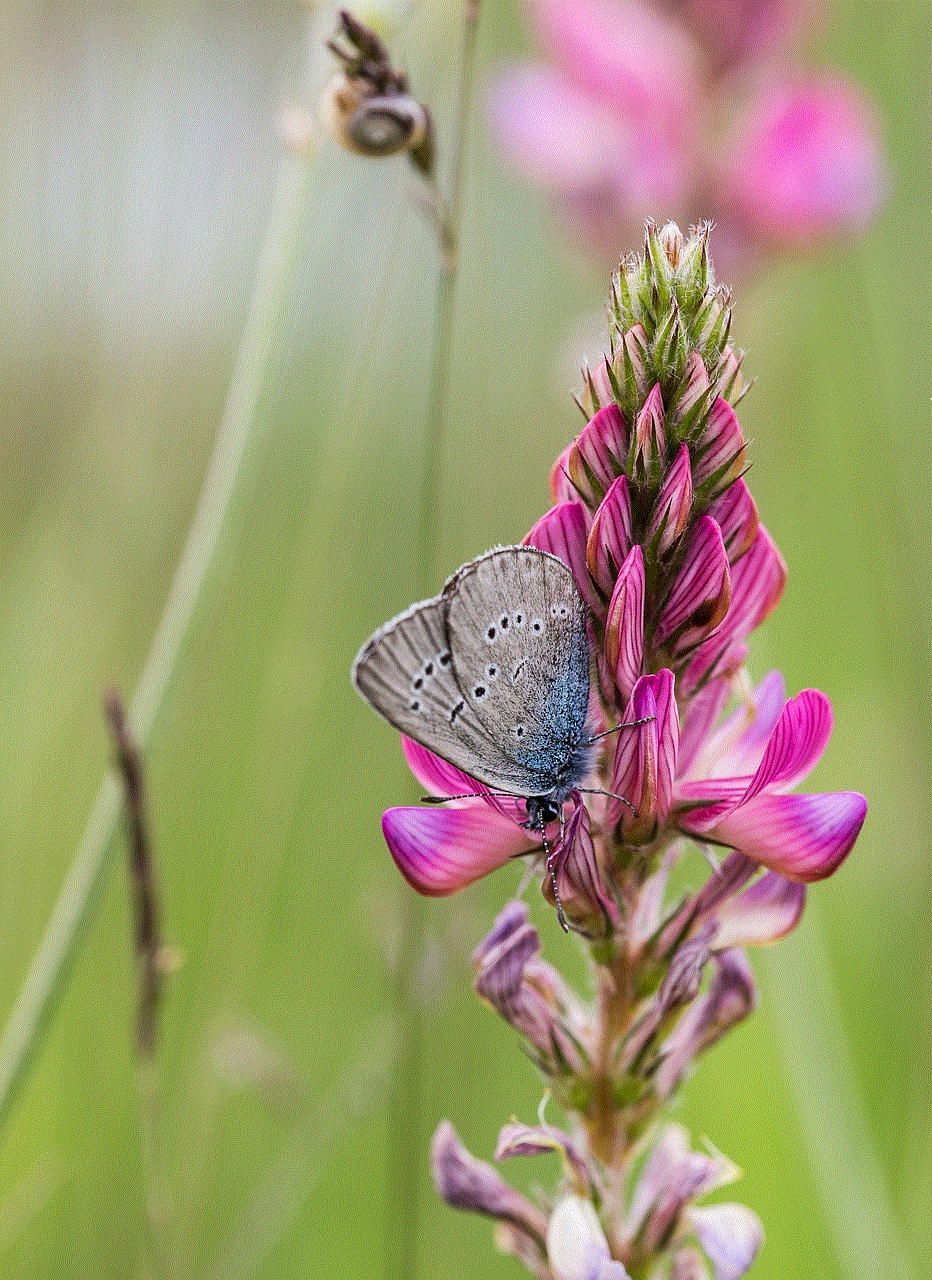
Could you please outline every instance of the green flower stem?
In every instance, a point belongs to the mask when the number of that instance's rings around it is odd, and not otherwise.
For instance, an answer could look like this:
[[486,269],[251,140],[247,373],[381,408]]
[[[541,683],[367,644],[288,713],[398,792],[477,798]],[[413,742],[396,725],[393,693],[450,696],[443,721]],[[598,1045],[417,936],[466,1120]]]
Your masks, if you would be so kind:
[[[420,973],[426,938],[426,904],[418,894],[404,894],[401,925],[404,942],[394,978],[393,1000],[398,1026],[398,1051],[389,1103],[389,1142],[384,1225],[384,1275],[387,1280],[409,1280],[418,1274],[417,1250],[420,1225],[420,1170],[426,1157],[422,1147],[422,1104],[425,1028]],[[480,10],[479,0],[465,0],[454,118],[454,142],[447,209],[434,192],[440,254],[422,459],[419,511],[418,561],[420,595],[425,598],[435,590],[440,558],[438,553],[441,475],[447,422],[464,186],[465,159]]]
[[[287,155],[282,163],[246,326],[242,335],[224,414],[197,508],[130,711],[130,721],[140,749],[144,751],[163,710],[168,689],[205,594],[205,585],[227,543],[229,517],[245,471],[245,462],[256,439],[260,399],[307,204],[311,170],[307,163]],[[63,989],[73,960],[90,920],[110,862],[123,803],[123,788],[115,772],[104,777],[81,841],[0,1041],[0,1126],[2,1130],[39,1049],[43,1033]]]

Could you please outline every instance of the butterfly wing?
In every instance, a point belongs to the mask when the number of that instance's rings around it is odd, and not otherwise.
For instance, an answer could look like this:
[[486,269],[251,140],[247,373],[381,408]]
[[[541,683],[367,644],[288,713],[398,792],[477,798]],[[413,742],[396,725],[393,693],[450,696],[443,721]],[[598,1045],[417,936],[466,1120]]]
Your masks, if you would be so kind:
[[582,779],[566,775],[575,767],[580,741],[585,735],[589,696],[590,664],[585,605],[569,569],[558,558],[530,547],[507,547],[494,550],[461,569],[444,589],[448,601],[447,634],[457,681],[468,710],[472,712],[500,753],[499,772],[510,777],[513,789],[523,795],[542,795]]
[[488,742],[486,729],[470,707],[459,686],[448,643],[446,625],[447,599],[442,596],[416,604],[384,625],[362,647],[353,665],[352,678],[359,693],[395,728],[466,773],[497,789],[510,790],[510,779],[495,768],[495,752]]

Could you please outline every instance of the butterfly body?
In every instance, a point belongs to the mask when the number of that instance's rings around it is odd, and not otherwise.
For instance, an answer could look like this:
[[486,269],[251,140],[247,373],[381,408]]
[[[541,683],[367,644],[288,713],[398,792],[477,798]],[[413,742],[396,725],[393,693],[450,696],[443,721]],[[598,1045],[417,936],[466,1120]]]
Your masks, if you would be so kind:
[[366,700],[399,730],[495,792],[525,799],[529,828],[541,830],[560,815],[564,802],[589,773],[594,748],[588,723],[590,664],[586,609],[569,569],[556,557],[529,547],[502,547],[487,553],[454,573],[438,596],[418,603],[379,629],[362,648],[353,666],[353,682]]

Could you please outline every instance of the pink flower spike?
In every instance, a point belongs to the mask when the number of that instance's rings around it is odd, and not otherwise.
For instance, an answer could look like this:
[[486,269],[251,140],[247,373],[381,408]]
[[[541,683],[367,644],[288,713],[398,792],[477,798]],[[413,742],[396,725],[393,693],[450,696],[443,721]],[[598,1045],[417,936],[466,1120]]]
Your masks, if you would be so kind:
[[534,846],[527,833],[512,820],[481,801],[459,808],[398,807],[387,810],[382,819],[383,834],[399,870],[415,889],[426,896],[443,896],[460,890]]
[[676,768],[679,726],[673,672],[663,668],[659,673],[640,677],[635,686],[623,716],[623,723],[630,723],[646,717],[654,717],[646,723],[619,731],[610,790],[627,800],[634,811],[617,799],[609,800],[606,822],[611,826],[619,825],[627,841],[638,843],[651,839],[670,811]]
[[765,87],[749,110],[741,136],[736,140],[725,176],[727,195],[739,220],[758,236],[785,244],[810,245],[826,237],[859,231],[867,226],[883,202],[886,184],[876,122],[871,106],[855,85],[840,76],[828,75],[816,81],[788,80]]
[[722,494],[709,505],[708,514],[714,518],[719,525],[732,567],[753,545],[759,526],[758,509],[744,480],[739,478]]
[[571,571],[583,597],[591,608],[599,607],[601,603],[590,579],[586,564],[587,530],[586,510],[580,502],[564,502],[550,509],[533,527],[524,539],[524,544],[548,552],[563,561]]
[[671,644],[676,653],[686,653],[719,624],[727,613],[730,600],[730,579],[727,555],[717,523],[707,515],[703,515],[694,524],[689,534],[689,543],[684,562],[671,590],[656,629],[654,640],[657,645]]
[[686,529],[692,508],[693,493],[689,451],[687,445],[683,444],[666,474],[659,491],[648,531],[648,541],[652,558],[659,560],[668,552]]
[[827,878],[835,871],[853,847],[866,815],[866,800],[858,793],[841,792],[803,795],[759,795],[749,803],[740,805],[725,816],[709,834],[709,838],[739,850],[748,857],[792,880],[806,882]]
[[697,54],[684,30],[653,7],[633,0],[535,0],[532,10],[541,43],[575,81],[625,119],[649,122],[663,140],[676,133],[692,112],[698,88]]
[[639,545],[635,544],[624,561],[615,586],[606,616],[603,654],[606,674],[609,682],[616,686],[623,700],[629,698],[641,673],[643,653],[644,604],[645,584],[643,553]]
[[586,561],[591,578],[606,597],[611,597],[622,565],[630,552],[632,544],[632,518],[630,492],[627,476],[623,475],[613,482],[594,516],[586,548]]
[[590,509],[597,507],[614,480],[624,471],[628,448],[629,434],[619,407],[613,403],[602,407],[581,432],[570,453],[568,470],[570,478],[579,495]]
[[736,415],[730,404],[721,397],[716,397],[701,436],[693,451],[693,483],[697,491],[708,490],[715,496],[725,491],[732,482],[740,476],[745,464],[745,441]]
[[767,872],[750,887],[740,894],[725,902],[716,913],[718,928],[715,941],[716,948],[730,948],[771,943],[786,935],[794,929],[802,917],[807,892],[804,884],[788,880],[774,872]]

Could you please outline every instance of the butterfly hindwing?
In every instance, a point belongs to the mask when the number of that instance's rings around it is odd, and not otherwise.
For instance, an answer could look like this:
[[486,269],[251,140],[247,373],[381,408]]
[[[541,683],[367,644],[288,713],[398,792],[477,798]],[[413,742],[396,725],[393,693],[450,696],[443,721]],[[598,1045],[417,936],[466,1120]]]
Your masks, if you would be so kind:
[[466,773],[494,787],[508,791],[511,778],[496,769],[495,752],[487,742],[487,732],[464,697],[458,683],[447,639],[446,620],[448,601],[442,596],[416,604],[384,625],[362,647],[353,666],[353,682],[359,691],[395,728]]
[[511,773],[515,790],[525,795],[543,794],[562,782],[562,771],[585,733],[589,694],[589,652],[585,606],[569,569],[557,558],[530,547],[498,548],[464,567],[443,590],[448,600],[447,633],[457,681],[467,705],[502,755],[502,771]]

